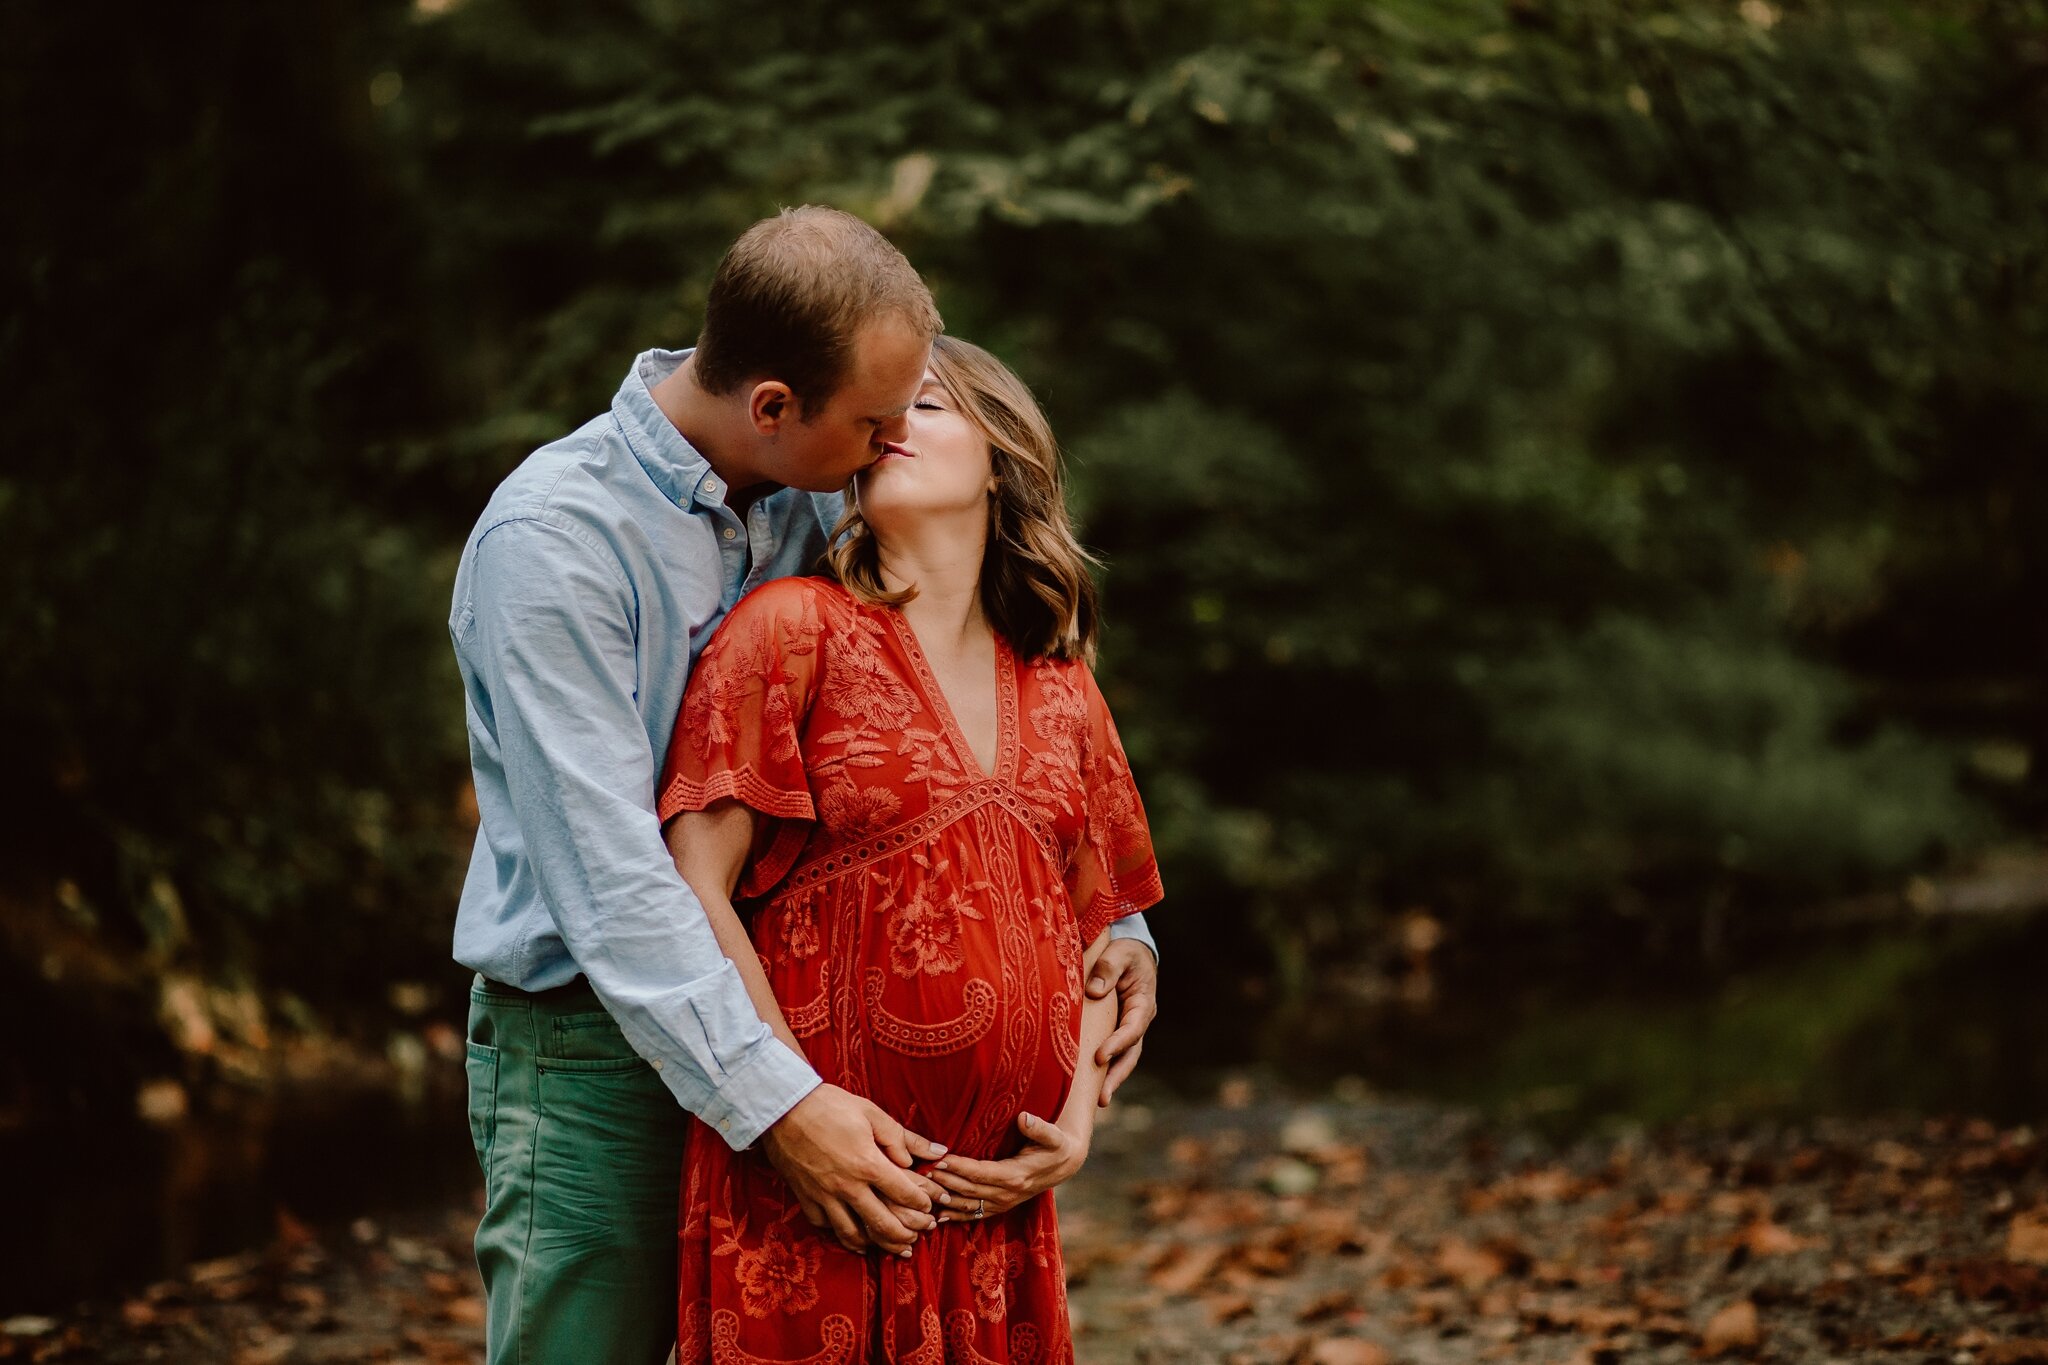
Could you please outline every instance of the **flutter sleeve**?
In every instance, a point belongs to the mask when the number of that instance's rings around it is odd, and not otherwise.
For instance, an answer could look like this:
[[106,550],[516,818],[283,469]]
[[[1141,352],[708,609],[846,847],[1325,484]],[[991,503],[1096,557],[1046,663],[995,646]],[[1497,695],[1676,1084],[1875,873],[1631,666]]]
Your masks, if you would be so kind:
[[657,815],[664,825],[680,812],[702,810],[723,799],[736,799],[758,813],[755,839],[735,897],[742,900],[763,896],[790,870],[813,829],[816,813],[800,747],[800,731],[816,691],[823,631],[814,586],[799,578],[770,582],[739,601],[702,652],[690,677],[658,788]]
[[1082,839],[1065,876],[1084,947],[1114,921],[1150,908],[1164,897],[1149,827],[1130,765],[1104,698],[1086,665],[1079,665],[1088,713],[1086,737],[1081,758],[1085,825]]

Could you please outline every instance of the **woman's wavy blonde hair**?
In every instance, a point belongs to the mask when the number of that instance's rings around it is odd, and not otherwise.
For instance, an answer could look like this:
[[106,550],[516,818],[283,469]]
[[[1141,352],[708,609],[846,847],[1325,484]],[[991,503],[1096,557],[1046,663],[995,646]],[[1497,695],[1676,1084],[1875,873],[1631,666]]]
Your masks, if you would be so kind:
[[[989,497],[989,528],[980,577],[981,605],[992,627],[1023,657],[1093,660],[1098,622],[1096,590],[1090,570],[1099,563],[1075,538],[1065,507],[1063,460],[1050,426],[1028,387],[998,359],[978,346],[941,334],[933,340],[931,372],[957,407],[988,441],[995,488]],[[825,560],[829,571],[857,598],[872,605],[899,605],[915,595],[914,587],[891,592],[883,582],[877,540],[850,495]]]

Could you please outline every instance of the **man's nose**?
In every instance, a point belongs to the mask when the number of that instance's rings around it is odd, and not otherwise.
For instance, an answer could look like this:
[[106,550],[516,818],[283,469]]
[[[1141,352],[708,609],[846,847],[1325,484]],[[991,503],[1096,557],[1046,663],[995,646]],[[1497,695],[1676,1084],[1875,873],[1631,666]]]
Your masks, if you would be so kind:
[[874,440],[878,444],[885,442],[903,443],[909,434],[908,413],[901,413],[880,424],[876,431]]

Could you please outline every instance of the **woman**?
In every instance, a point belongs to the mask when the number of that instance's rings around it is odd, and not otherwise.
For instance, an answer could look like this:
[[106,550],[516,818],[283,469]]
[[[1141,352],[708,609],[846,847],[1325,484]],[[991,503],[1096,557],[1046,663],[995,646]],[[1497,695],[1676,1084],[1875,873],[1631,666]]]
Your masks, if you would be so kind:
[[[857,477],[826,579],[779,579],[742,600],[704,652],[690,682],[658,800],[678,866],[730,943],[766,1021],[828,1081],[863,1096],[949,1151],[927,1174],[951,1193],[940,1222],[904,1256],[851,1254],[806,1220],[791,1190],[756,1150],[735,1153],[700,1121],[691,1124],[682,1203],[678,1362],[1059,1362],[1073,1359],[1052,1193],[1013,1204],[970,1174],[1029,1142],[1065,1153],[1052,1178],[1069,1177],[1085,1158],[1103,1075],[1093,1056],[1114,1023],[1115,1000],[1088,1001],[1080,986],[1114,919],[1153,906],[1162,895],[1142,807],[1115,729],[1090,671],[1096,613],[1087,560],[1066,521],[1057,446],[1028,389],[984,350],[941,336],[910,417],[910,436]],[[743,939],[735,931],[735,901],[750,908]]]

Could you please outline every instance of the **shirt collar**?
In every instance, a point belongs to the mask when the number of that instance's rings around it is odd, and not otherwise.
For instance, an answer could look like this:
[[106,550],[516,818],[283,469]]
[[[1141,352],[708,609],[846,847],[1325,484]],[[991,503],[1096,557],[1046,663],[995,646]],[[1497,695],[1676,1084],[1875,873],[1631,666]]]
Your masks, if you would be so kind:
[[726,489],[702,454],[682,435],[657,405],[649,389],[674,372],[689,357],[690,350],[650,349],[638,355],[612,401],[612,410],[633,453],[649,477],[670,500],[687,509],[702,505],[724,506]]

